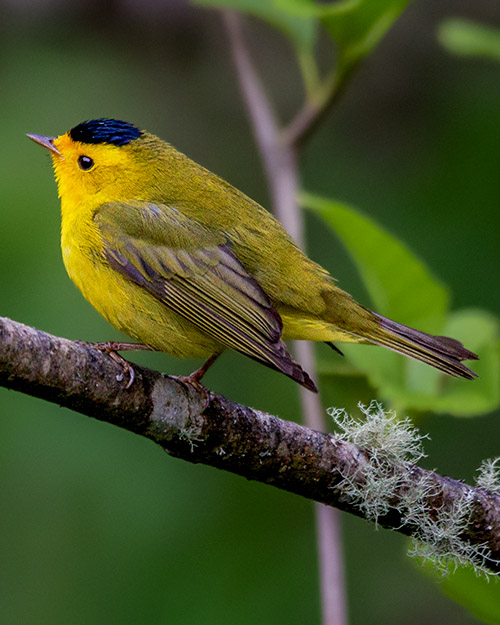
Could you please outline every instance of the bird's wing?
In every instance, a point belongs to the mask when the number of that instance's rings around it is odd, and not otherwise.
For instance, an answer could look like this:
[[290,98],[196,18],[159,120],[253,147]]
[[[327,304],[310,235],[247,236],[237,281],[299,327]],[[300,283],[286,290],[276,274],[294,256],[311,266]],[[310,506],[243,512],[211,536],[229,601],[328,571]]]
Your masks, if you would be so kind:
[[281,337],[282,323],[280,316],[259,284],[246,270],[226,244],[223,234],[213,232],[173,207],[143,202],[111,203],[101,206],[95,214],[94,219],[103,241],[106,260],[118,272],[156,297],[166,306],[221,343],[288,375],[308,388],[315,388],[313,382],[291,358]]

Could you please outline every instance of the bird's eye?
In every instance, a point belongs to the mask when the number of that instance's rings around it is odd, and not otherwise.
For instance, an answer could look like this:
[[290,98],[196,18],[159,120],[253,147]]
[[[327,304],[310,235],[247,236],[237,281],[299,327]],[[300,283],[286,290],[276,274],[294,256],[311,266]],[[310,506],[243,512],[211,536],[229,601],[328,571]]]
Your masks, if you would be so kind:
[[83,155],[80,155],[78,159],[78,164],[81,170],[87,171],[91,169],[94,165],[94,163],[93,159],[87,156]]

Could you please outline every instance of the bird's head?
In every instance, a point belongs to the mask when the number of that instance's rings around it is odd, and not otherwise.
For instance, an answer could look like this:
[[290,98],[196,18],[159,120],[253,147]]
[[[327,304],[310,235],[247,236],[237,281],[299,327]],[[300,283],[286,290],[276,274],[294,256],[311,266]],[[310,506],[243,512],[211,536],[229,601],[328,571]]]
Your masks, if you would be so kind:
[[59,194],[63,203],[73,206],[82,205],[96,205],[107,202],[125,199],[140,199],[144,189],[148,187],[151,193],[151,175],[155,170],[154,164],[158,157],[158,139],[126,122],[105,118],[83,122],[66,133],[57,137],[28,134],[28,137],[49,150],[52,157]]

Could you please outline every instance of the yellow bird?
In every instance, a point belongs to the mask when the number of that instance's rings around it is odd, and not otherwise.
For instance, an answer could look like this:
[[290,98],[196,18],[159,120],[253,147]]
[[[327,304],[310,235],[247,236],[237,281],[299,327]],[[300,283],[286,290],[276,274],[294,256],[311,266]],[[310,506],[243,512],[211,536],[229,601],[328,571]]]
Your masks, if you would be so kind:
[[59,137],[27,136],[51,151],[61,204],[62,221],[61,242],[63,259],[67,272],[84,296],[114,327],[137,340],[140,344],[108,343],[103,346],[116,357],[115,350],[149,348],[181,357],[210,357],[204,366],[189,377],[197,383],[220,353],[229,348],[281,372],[312,391],[318,391],[312,379],[290,355],[282,339],[322,341],[334,348],[333,341],[376,344],[425,362],[450,375],[471,379],[476,374],[460,362],[478,357],[455,339],[428,334],[405,326],[367,310],[336,285],[332,275],[307,257],[294,243],[281,225],[269,212],[227,182],[196,163],[159,138],[128,123],[108,118],[83,122]]

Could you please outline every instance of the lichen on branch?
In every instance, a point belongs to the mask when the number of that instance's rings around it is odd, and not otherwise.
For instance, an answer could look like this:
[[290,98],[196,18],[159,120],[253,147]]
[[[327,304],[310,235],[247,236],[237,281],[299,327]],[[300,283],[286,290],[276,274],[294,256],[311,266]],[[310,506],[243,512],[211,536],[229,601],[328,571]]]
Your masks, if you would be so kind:
[[[472,565],[477,572],[490,572],[490,565],[499,565],[486,542],[471,542],[468,538],[468,528],[473,519],[475,496],[473,489],[458,490],[454,498],[446,498],[444,484],[436,481],[432,472],[421,471],[415,476],[416,464],[424,457],[423,440],[428,436],[420,434],[409,418],[399,419],[394,411],[385,411],[380,403],[374,401],[367,407],[359,405],[363,418],[355,419],[343,410],[333,409],[330,413],[338,429],[336,439],[351,443],[363,450],[367,461],[345,471],[338,488],[362,513],[368,519],[376,523],[396,509],[401,518],[401,528],[407,527],[412,538],[412,545],[408,554],[431,564],[444,574],[460,565]],[[496,461],[488,461],[481,466],[477,485],[498,494],[500,487],[500,478]]]

